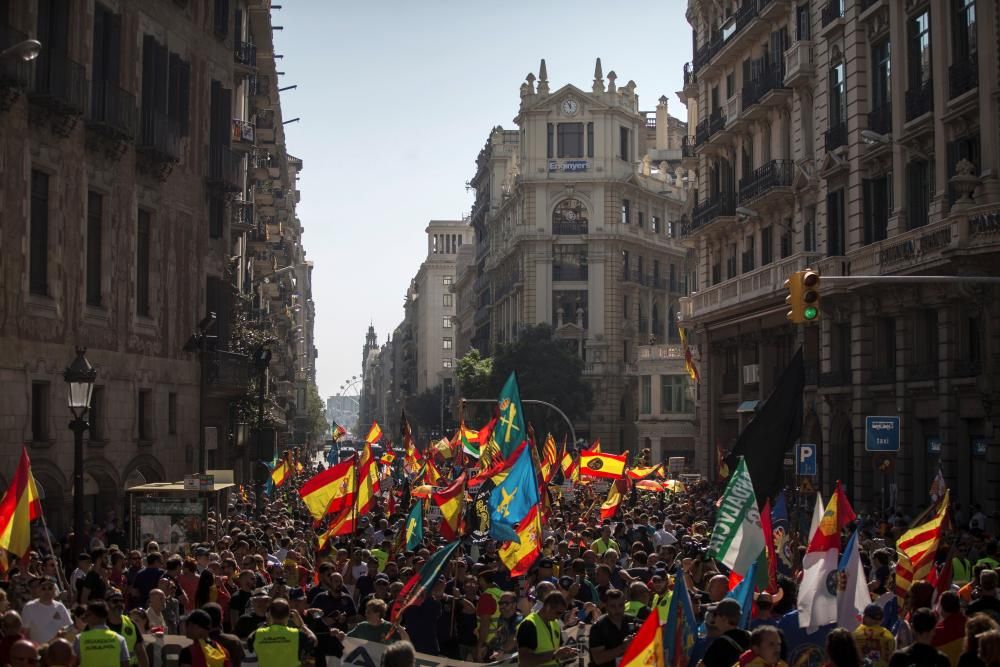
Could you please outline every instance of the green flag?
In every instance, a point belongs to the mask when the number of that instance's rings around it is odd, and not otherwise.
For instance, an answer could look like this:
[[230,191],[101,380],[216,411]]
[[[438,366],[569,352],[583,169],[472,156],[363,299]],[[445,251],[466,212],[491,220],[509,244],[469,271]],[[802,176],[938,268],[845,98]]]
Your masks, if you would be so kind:
[[407,551],[413,551],[420,545],[423,539],[423,502],[418,499],[411,510],[405,524],[406,548]]
[[422,566],[419,572],[413,575],[401,590],[392,606],[390,620],[395,624],[405,609],[411,606],[419,605],[437,582],[450,559],[461,542],[457,540],[441,548],[437,549]]
[[745,460],[741,457],[735,472],[730,477],[717,512],[716,521],[710,540],[709,551],[715,558],[740,575],[745,575],[750,567],[765,548],[765,541],[752,480],[747,469]]
[[516,372],[512,372],[500,393],[498,401],[499,417],[494,433],[503,458],[507,458],[527,437],[516,375]]

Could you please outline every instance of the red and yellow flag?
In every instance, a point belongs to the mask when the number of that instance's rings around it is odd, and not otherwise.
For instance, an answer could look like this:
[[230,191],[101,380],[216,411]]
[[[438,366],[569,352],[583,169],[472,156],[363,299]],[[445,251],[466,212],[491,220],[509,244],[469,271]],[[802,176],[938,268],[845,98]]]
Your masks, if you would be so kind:
[[933,517],[928,521],[914,527],[901,535],[897,542],[897,550],[900,554],[895,575],[897,596],[904,597],[914,581],[926,579],[934,563],[949,505],[950,491],[946,490]]
[[696,383],[700,383],[700,375],[694,361],[693,356],[687,341],[686,330],[682,327],[678,327],[678,332],[682,347],[685,360],[685,368],[691,380]]
[[527,572],[541,553],[542,545],[542,531],[539,507],[536,503],[521,521],[516,530],[520,543],[510,542],[505,543],[498,551],[500,558],[510,571],[510,576],[517,577]]
[[442,515],[442,521],[439,528],[440,535],[449,541],[459,539],[463,532],[463,525],[466,475],[463,473],[454,483],[438,492],[433,492],[431,496],[432,502],[440,508]]
[[307,480],[299,490],[299,494],[310,513],[315,520],[319,520],[328,513],[338,513],[342,508],[352,505],[354,497],[355,462],[352,458],[331,467]]
[[622,477],[625,473],[627,454],[615,455],[589,451],[585,451],[580,454],[580,475],[587,476],[614,479]]
[[281,458],[274,467],[271,473],[271,479],[274,486],[276,488],[280,487],[291,475],[291,467],[285,458]]
[[374,444],[380,439],[382,435],[382,431],[380,427],[377,422],[373,422],[369,432],[364,441],[368,444]]
[[648,616],[634,637],[621,659],[620,667],[645,667],[653,665],[665,665],[664,642],[663,637],[665,633],[661,630],[659,614],[652,613]]
[[424,469],[424,483],[432,486],[436,486],[440,485],[443,479],[443,476],[434,463],[433,459],[429,457],[426,460],[426,465]]
[[20,558],[24,556],[30,546],[30,522],[41,516],[41,507],[39,495],[31,472],[30,463],[26,448],[22,448],[22,453],[15,473],[11,480],[11,484],[0,501],[0,547]]
[[547,435],[543,448],[540,469],[544,483],[549,483],[554,476],[557,468],[558,458],[558,452],[554,437],[551,433]]
[[353,533],[356,520],[355,508],[352,506],[348,506],[332,519],[329,525],[328,530],[318,537],[318,550],[322,551],[326,546],[331,538],[342,535]]
[[357,514],[362,516],[372,511],[380,491],[378,468],[371,447],[370,443],[366,443],[362,451],[358,465],[358,485],[356,502],[357,508]]
[[662,468],[662,464],[658,464],[654,466],[641,466],[628,469],[627,474],[628,477],[634,480],[643,480],[651,478],[659,472]]
[[610,519],[614,517],[624,498],[624,495],[619,485],[628,483],[624,480],[617,480],[610,485],[609,493],[606,499],[602,504],[600,512],[601,520]]

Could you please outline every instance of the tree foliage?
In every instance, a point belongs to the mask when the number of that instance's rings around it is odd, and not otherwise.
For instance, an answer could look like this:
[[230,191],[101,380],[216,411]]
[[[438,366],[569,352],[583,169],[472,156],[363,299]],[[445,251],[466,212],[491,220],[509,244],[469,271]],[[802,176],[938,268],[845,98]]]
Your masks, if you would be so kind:
[[309,430],[308,437],[311,442],[323,442],[329,437],[330,431],[330,426],[326,418],[324,404],[319,394],[317,385],[310,381],[307,392],[307,404],[306,409],[309,422]]
[[483,357],[478,349],[473,348],[457,361],[455,374],[461,396],[468,398],[492,398],[496,393],[492,375],[493,367],[493,359],[489,357]]

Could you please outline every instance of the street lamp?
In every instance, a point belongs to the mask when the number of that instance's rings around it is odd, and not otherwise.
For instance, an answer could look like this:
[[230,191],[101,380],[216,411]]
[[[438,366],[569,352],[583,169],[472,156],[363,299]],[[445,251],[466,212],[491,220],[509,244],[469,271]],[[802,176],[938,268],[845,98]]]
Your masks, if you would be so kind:
[[19,59],[25,62],[29,62],[35,59],[39,56],[42,45],[38,40],[28,39],[4,49],[0,53],[0,60],[13,59]]
[[69,425],[74,434],[74,478],[73,519],[76,553],[83,549],[84,510],[83,441],[83,434],[90,427],[86,417],[90,407],[94,383],[98,372],[90,364],[85,355],[86,348],[76,347],[76,359],[65,369],[64,378],[69,388],[68,406],[74,418]]

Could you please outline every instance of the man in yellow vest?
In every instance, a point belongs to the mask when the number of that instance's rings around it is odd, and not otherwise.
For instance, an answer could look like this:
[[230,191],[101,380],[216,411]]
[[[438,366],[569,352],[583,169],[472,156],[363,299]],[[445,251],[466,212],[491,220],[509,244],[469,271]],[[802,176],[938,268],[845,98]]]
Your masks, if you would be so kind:
[[600,556],[610,549],[620,553],[620,548],[618,544],[612,537],[612,528],[608,523],[601,526],[601,537],[596,540],[591,544],[590,549]]
[[316,641],[316,636],[304,623],[300,615],[291,609],[287,600],[280,598],[271,601],[268,610],[268,624],[255,630],[246,641],[250,650],[256,654],[259,667],[295,667],[301,664],[302,659],[311,653]]
[[102,599],[89,602],[84,617],[88,628],[79,634],[74,643],[74,652],[77,657],[79,667],[127,667],[129,663],[129,652],[125,639],[120,635],[109,629],[107,625],[108,611],[105,603]]
[[552,591],[545,597],[543,605],[539,611],[528,614],[518,628],[517,636],[518,652],[518,664],[522,667],[558,667],[560,662],[576,658],[577,650],[570,647],[561,647],[561,627],[558,619],[565,613],[567,606],[563,594],[557,591]]
[[496,574],[494,570],[485,570],[479,574],[479,583],[483,592],[477,603],[476,612],[478,619],[478,633],[477,659],[485,661],[485,655],[488,645],[494,640],[500,616],[499,604],[503,591],[495,585],[494,578]]
[[123,594],[112,588],[106,596],[106,603],[108,614],[107,624],[109,629],[124,637],[130,654],[129,664],[134,667],[149,667],[149,656],[145,648],[144,639],[139,629],[134,624],[129,616],[122,613],[124,608],[124,599]]

